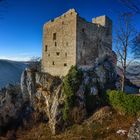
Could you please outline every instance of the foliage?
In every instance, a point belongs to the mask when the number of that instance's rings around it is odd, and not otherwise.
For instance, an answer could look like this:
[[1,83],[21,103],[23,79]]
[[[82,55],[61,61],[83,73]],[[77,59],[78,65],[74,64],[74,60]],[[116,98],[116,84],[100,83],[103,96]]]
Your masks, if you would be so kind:
[[75,94],[79,88],[79,84],[80,86],[82,79],[81,81],[82,77],[82,72],[75,67],[73,65],[69,71],[69,72],[66,76],[63,81],[63,85],[62,89],[65,99],[65,103],[63,113],[63,119],[66,120],[68,119],[68,115],[70,108],[74,107],[75,103]]
[[29,68],[36,71],[41,71],[41,58],[39,57],[32,57],[30,61],[29,60],[28,68]]
[[132,24],[132,16],[131,16],[127,14],[122,14],[124,15],[120,16],[119,21],[118,19],[119,22],[117,26],[119,26],[116,29],[116,35],[115,44],[117,45],[115,45],[117,53],[118,63],[121,67],[122,71],[121,78],[121,90],[124,91],[126,83],[125,82],[127,69],[132,62],[134,61],[132,53],[132,48],[134,48],[132,44],[133,44],[133,39],[136,35],[136,30]]
[[[58,139],[58,135],[52,135],[49,126],[45,124],[47,123],[35,123],[33,119],[32,122],[32,127],[27,129],[21,127],[15,132],[18,137],[18,139],[27,140],[32,140],[30,139],[39,140],[52,140],[50,139],[57,140],[82,140],[80,139],[87,140],[99,140],[104,139],[104,140],[108,139],[113,140],[125,140],[127,139],[127,135],[124,136],[116,135],[116,131],[118,130],[118,126],[120,128],[125,128],[125,130],[129,131],[130,127],[131,127],[132,123],[136,121],[136,118],[132,116],[120,115],[115,112],[114,111],[112,115],[109,115],[105,114],[106,117],[104,119],[104,116],[99,119],[99,118],[94,115],[93,115],[88,119],[83,122],[84,123],[79,124],[75,124],[73,125],[63,132],[59,134],[59,138]],[[105,112],[107,113],[111,112],[109,111],[110,112]],[[0,138],[2,140],[1,137]]]
[[130,115],[138,115],[140,112],[140,97],[135,95],[126,94],[120,91],[110,90],[108,92],[107,90],[108,100],[109,104],[112,105],[113,108],[122,113],[124,113]]

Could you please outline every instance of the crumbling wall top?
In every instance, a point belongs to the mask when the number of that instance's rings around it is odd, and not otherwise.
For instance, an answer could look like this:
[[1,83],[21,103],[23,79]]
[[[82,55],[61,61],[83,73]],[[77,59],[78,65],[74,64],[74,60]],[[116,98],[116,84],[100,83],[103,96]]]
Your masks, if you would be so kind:
[[100,25],[106,27],[106,26],[110,26],[112,24],[112,20],[108,17],[105,15],[101,16],[99,16],[92,19],[92,23]]
[[69,16],[76,15],[77,15],[77,13],[75,9],[73,8],[71,9],[70,9],[66,12],[64,13],[60,16],[50,20],[46,23],[45,24],[44,26],[52,23],[55,21],[61,20],[65,20],[63,19]]

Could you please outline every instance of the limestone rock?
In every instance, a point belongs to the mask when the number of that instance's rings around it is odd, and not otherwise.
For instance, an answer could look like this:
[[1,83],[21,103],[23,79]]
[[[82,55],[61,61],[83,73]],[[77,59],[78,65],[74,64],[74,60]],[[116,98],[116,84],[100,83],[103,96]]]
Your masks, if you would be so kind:
[[63,122],[62,115],[63,99],[61,91],[61,88],[62,82],[60,78],[51,76],[50,74],[46,73],[35,72],[28,69],[27,70],[23,72],[21,80],[21,86],[23,97],[26,101],[32,102],[31,106],[34,108],[35,112],[42,115],[40,119],[47,120],[49,120],[49,125],[53,134],[54,134],[58,133],[56,132],[62,129],[61,128]]
[[0,93],[0,127],[4,127],[13,119],[17,119],[20,113],[22,108],[23,102],[21,95],[20,87],[18,86],[9,85],[8,87],[1,90]]
[[[51,130],[53,134],[56,134],[60,132],[65,128],[66,124],[66,123],[63,119],[63,112],[65,100],[62,90],[62,84],[63,84],[62,80],[58,77],[53,76],[47,73],[37,72],[26,69],[27,70],[23,72],[21,80],[21,88],[24,101],[29,101],[34,109],[36,113],[38,113],[41,118],[39,119],[48,121]],[[107,57],[100,58],[100,62],[99,60],[94,67],[90,69],[84,69],[82,70],[83,74],[81,85],[79,85],[79,88],[75,94],[76,95],[75,104],[76,104],[70,111],[70,117],[74,123],[79,123],[83,121],[85,119],[88,112],[93,112],[98,106],[99,108],[99,101],[102,96],[100,92],[108,88],[115,88],[115,81],[116,77],[115,68],[114,66],[109,59],[109,57],[105,56]]]
[[[47,73],[38,72],[28,69],[27,69],[22,73],[21,82],[21,87],[11,86],[10,85],[7,89],[3,89],[0,94],[0,126],[5,126],[13,119],[17,121],[21,116],[23,120],[26,116],[26,114],[32,114],[35,121],[43,121],[49,124],[52,134],[56,134],[63,131],[69,124],[74,123],[80,123],[86,118],[87,114],[93,112],[98,107],[100,107],[100,99],[102,99],[102,92],[109,88],[115,88],[115,82],[116,78],[115,67],[111,62],[108,57],[102,57],[96,64],[96,65],[89,69],[82,69],[82,80],[75,95],[75,104],[70,110],[69,116],[71,119],[71,123],[70,123],[63,119],[63,112],[65,103],[65,99],[63,91],[62,92],[63,79],[58,78],[60,77],[53,76]],[[25,105],[25,111],[23,109]],[[32,108],[34,111],[33,113]]]
[[128,140],[140,140],[140,117],[133,125],[130,129],[128,135]]
[[22,73],[21,80],[21,90],[23,94],[22,93],[23,99],[25,102],[28,101],[32,102],[32,96],[34,95],[36,87],[35,89],[35,79],[33,78],[35,78],[34,74],[36,73],[33,72],[29,70],[31,69],[27,69]]

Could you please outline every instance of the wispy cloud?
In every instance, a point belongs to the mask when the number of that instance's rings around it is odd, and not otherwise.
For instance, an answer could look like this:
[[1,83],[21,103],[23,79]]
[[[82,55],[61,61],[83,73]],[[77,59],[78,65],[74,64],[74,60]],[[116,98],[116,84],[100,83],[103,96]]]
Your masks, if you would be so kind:
[[0,59],[4,59],[16,61],[28,61],[33,57],[38,55],[26,53],[21,53],[21,54],[9,56],[0,56]]

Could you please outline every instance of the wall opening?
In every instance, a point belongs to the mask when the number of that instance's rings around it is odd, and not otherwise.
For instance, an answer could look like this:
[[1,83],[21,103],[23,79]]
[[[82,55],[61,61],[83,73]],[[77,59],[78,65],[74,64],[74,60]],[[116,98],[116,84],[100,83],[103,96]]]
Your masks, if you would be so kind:
[[67,65],[67,63],[64,63],[64,67],[68,66]]
[[54,19],[52,19],[51,22],[54,22]]
[[87,44],[85,43],[87,42],[83,41],[83,45]]
[[48,57],[50,57],[50,54],[48,54]]
[[65,53],[65,57],[67,57],[67,53]]
[[55,62],[53,60],[52,65],[55,65]]
[[82,32],[85,33],[85,29],[83,28],[82,27]]
[[47,44],[46,46],[45,44],[45,52],[47,52],[48,48]]
[[53,40],[56,40],[56,33],[53,33]]
[[57,46],[57,42],[55,42],[55,46]]
[[60,54],[60,52],[56,52],[56,55],[59,56]]

